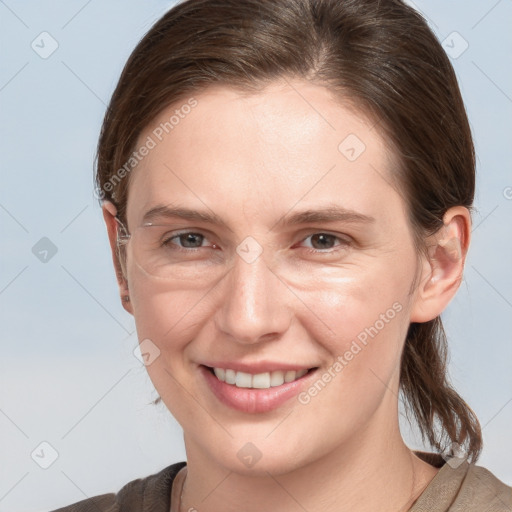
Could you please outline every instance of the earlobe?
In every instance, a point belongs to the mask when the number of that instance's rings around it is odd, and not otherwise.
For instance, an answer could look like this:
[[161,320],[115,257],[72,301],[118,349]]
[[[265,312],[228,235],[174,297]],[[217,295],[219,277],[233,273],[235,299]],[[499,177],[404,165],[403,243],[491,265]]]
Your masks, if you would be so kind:
[[118,223],[116,219],[117,209],[113,203],[109,201],[104,201],[102,205],[103,216],[106,225],[111,251],[112,257],[122,303],[125,310],[133,315],[133,311],[130,299],[128,284],[119,256],[117,239],[118,233]]
[[439,316],[453,298],[462,280],[466,255],[469,247],[471,221],[468,209],[460,206],[449,209],[444,215],[442,228],[427,240],[428,251],[422,260],[423,266],[421,278],[416,291],[416,296],[411,314],[411,322],[426,322]]

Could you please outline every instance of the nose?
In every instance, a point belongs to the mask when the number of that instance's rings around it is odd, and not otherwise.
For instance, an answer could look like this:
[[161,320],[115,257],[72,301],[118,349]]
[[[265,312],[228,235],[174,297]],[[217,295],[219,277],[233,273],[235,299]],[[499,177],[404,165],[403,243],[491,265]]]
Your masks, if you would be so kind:
[[252,344],[273,339],[278,339],[289,327],[291,320],[291,312],[290,301],[293,295],[287,287],[267,265],[262,254],[254,261],[249,263],[240,257],[236,257],[234,265],[224,283],[224,291],[221,298],[222,302],[216,316],[216,325],[222,332],[241,344]]

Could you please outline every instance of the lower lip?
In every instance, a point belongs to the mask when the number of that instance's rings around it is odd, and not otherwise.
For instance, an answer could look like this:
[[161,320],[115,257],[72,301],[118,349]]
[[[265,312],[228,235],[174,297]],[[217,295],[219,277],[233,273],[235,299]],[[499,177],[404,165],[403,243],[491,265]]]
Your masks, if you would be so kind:
[[316,370],[311,371],[302,377],[292,382],[266,389],[242,388],[220,381],[206,366],[200,366],[200,370],[213,393],[220,402],[230,407],[245,413],[261,413],[271,411],[277,408],[298,394],[305,386],[307,380]]

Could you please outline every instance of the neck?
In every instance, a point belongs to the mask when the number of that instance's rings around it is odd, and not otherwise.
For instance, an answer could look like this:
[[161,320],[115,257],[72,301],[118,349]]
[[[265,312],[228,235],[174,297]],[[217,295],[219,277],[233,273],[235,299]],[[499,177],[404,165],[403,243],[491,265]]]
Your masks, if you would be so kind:
[[353,439],[322,457],[289,472],[276,475],[268,471],[261,471],[257,474],[238,473],[217,463],[208,457],[194,445],[186,442],[187,450],[187,476],[181,511],[197,510],[203,512],[234,512],[240,510],[241,503],[245,512],[258,512],[265,510],[324,512],[373,512],[377,510],[385,512],[406,512],[438,471],[414,455],[404,444],[397,425],[390,425],[384,433],[381,427],[377,433],[371,427],[360,433]]

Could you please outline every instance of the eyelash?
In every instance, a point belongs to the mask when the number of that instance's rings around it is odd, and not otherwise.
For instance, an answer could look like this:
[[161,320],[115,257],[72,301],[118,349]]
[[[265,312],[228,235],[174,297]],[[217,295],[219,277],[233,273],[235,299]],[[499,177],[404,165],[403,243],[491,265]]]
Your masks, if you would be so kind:
[[[337,251],[341,248],[345,248],[351,245],[350,240],[327,232],[319,231],[311,234],[301,240],[302,242],[316,235],[325,235],[329,237],[332,237],[339,242],[335,247],[323,250],[305,247],[306,252],[312,254],[331,254]],[[171,242],[172,240],[181,238],[181,236],[191,234],[201,236],[207,240],[206,236],[199,232],[191,231],[184,231],[165,238],[162,242],[161,246],[174,245],[176,248],[172,250],[177,250],[181,252],[195,252],[206,247],[201,247],[185,248]]]

